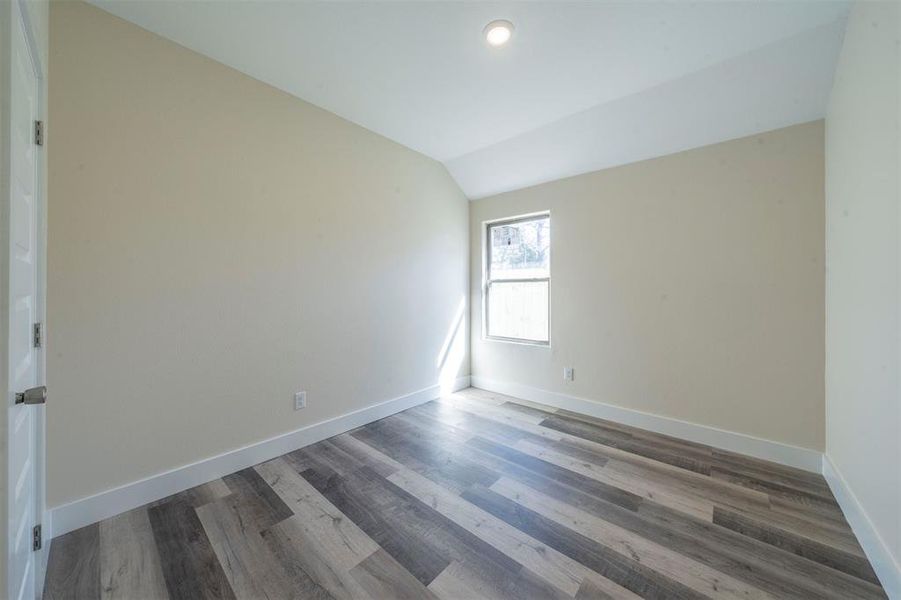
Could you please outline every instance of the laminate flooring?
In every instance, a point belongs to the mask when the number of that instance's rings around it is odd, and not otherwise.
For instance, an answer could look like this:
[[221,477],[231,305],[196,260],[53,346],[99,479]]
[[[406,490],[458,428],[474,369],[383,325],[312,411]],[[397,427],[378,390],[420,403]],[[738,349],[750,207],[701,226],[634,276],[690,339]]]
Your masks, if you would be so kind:
[[56,538],[52,543],[44,596],[48,599],[245,599],[444,598],[448,599],[667,598],[886,598],[881,586],[822,476],[610,422],[470,388]]

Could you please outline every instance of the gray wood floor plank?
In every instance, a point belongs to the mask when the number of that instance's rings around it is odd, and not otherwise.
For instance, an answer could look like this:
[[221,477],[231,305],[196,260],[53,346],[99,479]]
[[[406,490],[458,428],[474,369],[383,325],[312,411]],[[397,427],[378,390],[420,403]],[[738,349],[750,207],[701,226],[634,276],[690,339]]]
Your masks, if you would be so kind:
[[552,407],[526,401],[517,402],[505,401],[501,406],[506,409],[517,411],[536,416],[546,417],[550,415],[556,414],[557,410]]
[[808,521],[821,527],[830,528],[839,531],[854,534],[843,514],[828,513],[816,510],[805,504],[801,504],[776,496],[769,496],[770,500],[770,508],[775,511]]
[[787,513],[771,510],[762,510],[748,507],[741,512],[746,515],[767,522],[770,526],[778,528],[788,533],[796,534],[849,553],[863,557],[864,553],[852,532],[839,530],[821,523],[799,518]]
[[712,452],[712,466],[758,478],[765,481],[793,486],[815,493],[819,492],[831,497],[828,485],[821,475],[751,457],[715,449]]
[[149,518],[160,557],[161,565],[170,598],[174,600],[223,599],[234,599],[233,592],[193,506],[180,498],[148,509]]
[[[346,485],[337,484],[334,476],[318,483],[317,488],[424,583],[431,584],[439,573],[444,573],[450,561],[466,571],[468,585],[474,585],[481,590],[490,590],[494,598],[553,598],[560,595],[560,591],[524,570],[517,561],[496,549],[440,513],[369,469],[365,467],[355,473],[348,475]],[[309,478],[309,471],[303,474]]]
[[308,539],[317,539],[317,543],[310,548],[323,556],[325,560],[349,570],[380,547],[322,495],[308,482],[291,468],[284,459],[276,459],[255,467],[261,476],[288,505],[295,515],[281,523],[291,522],[291,527],[300,529]]
[[561,417],[586,423],[598,428],[607,435],[614,437],[618,434],[632,440],[648,443],[659,449],[687,456],[702,462],[711,462],[713,450],[710,446],[674,437],[656,433],[630,426],[566,410],[559,410],[556,414]]
[[366,446],[361,442],[352,436],[352,432],[330,438],[329,442],[355,460],[360,462],[362,466],[368,467],[384,478],[394,472],[394,467],[390,464],[384,463],[373,457],[365,450]]
[[550,586],[527,569],[522,569],[519,573],[512,576],[505,572],[494,570],[488,565],[482,563],[460,562],[454,561],[428,586],[436,596],[450,600],[473,599],[498,600],[568,600],[572,597],[565,594],[557,588]]
[[410,409],[410,414],[426,416],[440,420],[454,426],[500,443],[513,443],[525,437],[526,433],[523,429],[488,419],[471,412],[455,409],[451,406],[441,405],[436,402],[432,402]]
[[[617,446],[614,442],[626,443],[635,453],[651,456],[658,454],[665,460],[675,459],[687,461],[691,464],[681,464],[685,468],[689,468],[706,473],[709,466],[711,451],[709,447],[679,439],[650,433],[642,430],[563,410],[558,410],[547,419],[541,420],[539,424],[552,429],[551,424],[567,424],[576,429],[589,434],[585,438],[590,438],[596,435],[610,443],[612,448]],[[477,403],[470,402],[460,405],[465,410],[473,410],[478,414],[486,410]],[[512,406],[514,402],[506,402],[498,408],[503,411]],[[515,417],[509,414],[507,422],[516,423]],[[460,395],[466,397],[468,392],[464,391]]]
[[[462,491],[473,485],[491,485],[499,475],[455,452],[442,443],[440,439],[427,438],[423,432],[409,426],[401,421],[388,418],[380,421],[365,429],[366,435],[361,432],[353,435],[387,453],[398,451],[400,456],[415,458],[416,462],[425,466],[424,475],[434,474],[450,487]],[[404,463],[397,455],[392,457]]]
[[685,540],[680,546],[682,552],[696,558],[703,553],[715,564],[721,563],[720,569],[729,572],[737,577],[742,577],[761,587],[769,584],[783,598],[831,598],[836,600],[886,598],[880,587],[813,561],[804,558],[723,527],[678,514],[658,505],[646,504],[639,508],[639,515],[654,527],[659,527],[668,533],[664,539]]
[[340,440],[332,438],[288,454],[284,458],[299,472],[312,468],[324,466],[340,475],[346,475],[366,465],[377,469],[377,465],[363,457],[358,456],[341,444]]
[[388,482],[366,466],[358,471],[342,475],[309,469],[301,474],[324,496],[421,582],[427,586],[450,562],[449,554],[441,551],[433,537],[441,535],[441,523],[432,518],[413,502],[394,493],[388,487]]
[[280,522],[264,532],[263,536],[271,549],[278,550],[281,563],[290,571],[307,574],[317,591],[321,589],[327,597],[338,599],[372,598],[348,572],[354,565],[348,566],[347,562],[340,559],[334,560],[334,553],[322,553],[317,544],[317,538],[312,529],[305,528],[303,522],[296,516]]
[[568,530],[563,526],[485,488],[474,488],[464,494],[464,498],[527,534],[545,543],[620,586],[644,598],[664,598],[699,599],[705,596],[644,566],[637,558],[623,556],[576,531]]
[[771,598],[775,597],[761,589],[714,569],[709,566],[609,522],[519,484],[511,480],[502,479],[491,487],[493,491],[542,516],[561,525],[574,532],[581,531],[600,544],[627,559],[631,559],[659,574],[703,595],[715,595],[725,598]]
[[642,501],[641,496],[588,476],[582,472],[572,471],[563,466],[508,446],[504,446],[479,438],[475,438],[466,444],[476,449],[496,456],[532,472],[563,483],[571,487],[589,492],[593,495],[632,510],[636,509]]
[[737,532],[843,572],[878,585],[878,578],[866,558],[855,554],[850,554],[834,547],[770,526],[765,522],[717,506],[714,511],[713,522],[717,525],[731,529]]
[[481,419],[495,426],[499,425],[520,431],[519,439],[503,440],[492,434],[490,425],[484,424],[477,425],[478,429],[472,427],[468,421],[461,420],[462,426],[472,429],[477,435],[501,444],[515,446],[525,443],[540,445],[556,442],[567,442],[578,447],[594,450],[598,454],[620,459],[626,462],[649,465],[657,468],[668,467],[680,470],[686,470],[678,465],[668,464],[673,461],[664,456],[664,461],[618,448],[613,445],[602,444],[584,437],[563,431],[515,419],[498,420],[496,407],[489,410],[482,409],[473,403],[458,402],[432,415],[446,421],[454,417],[454,410],[470,414],[470,418]]
[[884,599],[885,594],[822,476],[592,417],[472,389],[399,413],[55,539],[52,544],[44,598],[164,599],[168,598],[301,598],[315,600],[414,598],[518,600],[677,598]]
[[100,523],[100,559],[101,599],[106,600],[131,600],[135,598],[150,600],[161,600],[169,597],[147,510],[143,507],[108,519]]
[[260,535],[270,554],[278,563],[293,583],[293,588],[297,596],[305,600],[332,600],[334,597],[315,581],[306,570],[304,565],[308,563],[309,554],[301,547],[295,546],[289,536],[281,533],[276,528],[278,523],[271,528],[263,531]]
[[295,558],[313,580],[335,598],[372,597],[350,573],[353,568],[380,548],[377,544],[302,477],[294,471],[286,460],[279,458],[255,467],[263,478],[294,512],[294,516],[279,523],[268,530],[284,545],[296,547]]
[[[505,466],[494,463],[492,467],[521,482],[579,508],[593,513],[643,536],[657,541],[720,570],[785,598],[801,598],[820,597],[845,598],[856,594],[867,598],[870,590],[861,587],[855,582],[819,565],[773,549],[755,540],[743,537],[730,530],[722,529],[667,509],[657,504],[642,504],[638,514],[606,501],[577,484],[571,488],[566,478],[547,477],[509,463]],[[432,419],[418,419],[419,426],[440,436],[441,429],[450,426]],[[470,450],[457,448],[458,453]]]
[[437,597],[408,571],[403,568],[393,557],[381,548],[351,569],[350,573],[368,593],[375,598],[402,600],[434,599]]
[[248,468],[222,478],[225,483],[240,503],[242,520],[252,521],[256,530],[261,531],[293,515],[291,510],[253,468]]
[[53,540],[51,548],[45,583],[44,598],[48,600],[93,600],[101,598],[99,549],[100,541],[100,524],[93,524],[68,533]]
[[492,515],[464,500],[437,484],[408,469],[400,469],[388,478],[398,486],[494,547],[503,552],[564,593],[574,596],[582,582],[589,572],[585,567],[541,543]]
[[429,584],[429,588],[436,596],[445,600],[456,600],[464,598],[471,600],[493,600],[498,597],[492,590],[483,588],[471,582],[471,577],[464,566],[457,562],[453,562]]
[[536,442],[539,445],[571,457],[595,464],[606,465],[619,472],[658,483],[665,483],[669,486],[698,497],[737,507],[754,506],[765,508],[770,507],[770,498],[766,493],[736,485],[699,473],[678,468],[671,465],[608,447],[599,447],[593,443],[575,444],[569,440],[557,441],[543,439]]
[[239,497],[233,495],[208,503],[195,509],[228,581],[237,598],[255,598],[275,600],[301,598],[292,579],[270,553],[262,538],[254,520],[246,519],[241,515],[245,508]]
[[498,519],[462,499],[451,491],[384,455],[375,448],[371,448],[371,452],[385,462],[395,462],[396,470],[387,479],[461,527],[512,558],[566,594],[574,595],[585,576],[590,572],[584,567],[540,543]]
[[779,483],[762,479],[758,476],[748,475],[743,471],[729,470],[719,466],[711,467],[711,477],[731,482],[737,485],[757,490],[775,496],[780,497],[824,511],[830,511],[840,514],[840,509],[828,490],[820,489],[811,490],[810,486]]
[[655,446],[633,438],[627,439],[612,435],[596,427],[574,419],[569,419],[564,416],[554,415],[542,421],[541,426],[563,432],[604,445],[613,447],[689,470],[701,473],[709,473],[710,466],[707,462],[682,454],[674,453],[668,449]]
[[731,531],[714,527],[709,523],[680,514],[653,503],[643,503],[636,513],[549,478],[537,477],[527,471],[505,470],[505,475],[578,508],[596,515],[702,562],[716,569],[741,579],[783,598],[799,598],[822,597],[847,598],[850,591],[866,596],[867,590],[821,566],[778,551]]
[[667,486],[658,479],[639,477],[610,468],[573,458],[565,454],[528,441],[524,440],[514,445],[515,449],[535,458],[545,461],[599,482],[612,488],[625,491],[647,500],[656,502],[678,511],[693,515],[703,519],[712,520],[713,503],[695,495]]
[[549,416],[545,414],[531,414],[521,410],[513,410],[508,407],[505,402],[493,403],[486,403],[483,399],[469,397],[465,394],[455,394],[435,401],[445,407],[448,406],[488,417],[497,422],[517,427],[519,423],[527,423],[533,425],[539,424]]
[[494,598],[553,598],[559,595],[559,591],[522,569],[522,565],[366,467],[344,478],[333,476],[319,480],[308,472],[303,473],[319,490],[421,581],[430,585],[448,562],[455,562],[467,571],[469,584],[475,584],[481,590],[490,590]]
[[381,430],[365,428],[350,434],[356,439],[378,450],[386,456],[396,461],[404,466],[428,478],[438,482],[458,493],[467,488],[469,484],[460,480],[460,470],[453,472],[444,471],[429,464],[427,456],[420,456],[415,449],[397,439],[393,439],[385,435]]
[[637,600],[642,597],[634,593],[611,582],[607,578],[593,577],[584,580],[576,596],[576,600]]

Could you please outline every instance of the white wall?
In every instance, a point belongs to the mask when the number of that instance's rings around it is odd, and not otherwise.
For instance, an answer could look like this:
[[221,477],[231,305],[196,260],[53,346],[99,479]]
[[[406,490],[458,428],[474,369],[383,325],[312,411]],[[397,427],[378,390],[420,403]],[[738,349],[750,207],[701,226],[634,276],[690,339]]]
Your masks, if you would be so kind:
[[[53,129],[49,199],[49,384],[54,399],[49,408],[49,503],[54,506],[436,384],[440,377],[468,373],[466,323],[460,324],[458,343],[445,365],[439,364],[446,337],[462,318],[468,283],[467,202],[442,165],[339,118],[85,4],[61,1],[51,7],[50,112]],[[293,392],[307,390],[308,408],[294,412]]]
[[896,579],[901,561],[901,386],[899,380],[901,325],[901,274],[901,209],[899,130],[901,61],[899,57],[899,4],[895,2],[858,2],[851,13],[831,95],[826,122],[827,277],[826,282],[826,454],[860,504],[894,564]]
[[[565,179],[473,202],[470,213],[473,376],[593,400],[814,450],[823,449],[824,246],[823,122],[817,121],[633,164]],[[481,335],[481,231],[484,221],[544,210],[551,211],[551,348],[484,340]],[[563,366],[575,367],[575,381],[563,381]]]

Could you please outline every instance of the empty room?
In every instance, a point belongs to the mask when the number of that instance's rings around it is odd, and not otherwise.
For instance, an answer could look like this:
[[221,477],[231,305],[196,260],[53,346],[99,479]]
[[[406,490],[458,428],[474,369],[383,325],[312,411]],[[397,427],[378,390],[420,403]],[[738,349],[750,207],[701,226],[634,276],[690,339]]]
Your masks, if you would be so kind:
[[384,0],[0,0],[0,372],[8,407],[0,412],[1,600],[303,600],[901,599],[901,0],[388,1]]

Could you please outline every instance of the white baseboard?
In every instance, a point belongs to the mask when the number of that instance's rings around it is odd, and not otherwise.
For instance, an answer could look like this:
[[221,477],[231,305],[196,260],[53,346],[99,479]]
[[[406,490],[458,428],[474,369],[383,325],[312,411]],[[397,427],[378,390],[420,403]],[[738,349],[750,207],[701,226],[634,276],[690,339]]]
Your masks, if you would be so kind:
[[894,559],[889,549],[846,481],[827,455],[823,454],[822,473],[853,531],[871,564],[887,595],[892,600],[901,600],[901,566]]
[[471,376],[472,386],[478,388],[556,407],[675,437],[817,473],[821,472],[822,452],[764,439],[740,433],[635,410],[510,382],[501,382],[478,376]]
[[[278,436],[165,472],[56,507],[50,510],[54,536],[58,536],[102,520],[268,460],[434,399],[440,397],[440,385],[435,385],[406,395],[386,401]],[[470,376],[456,378],[454,385],[454,391],[470,386]]]

